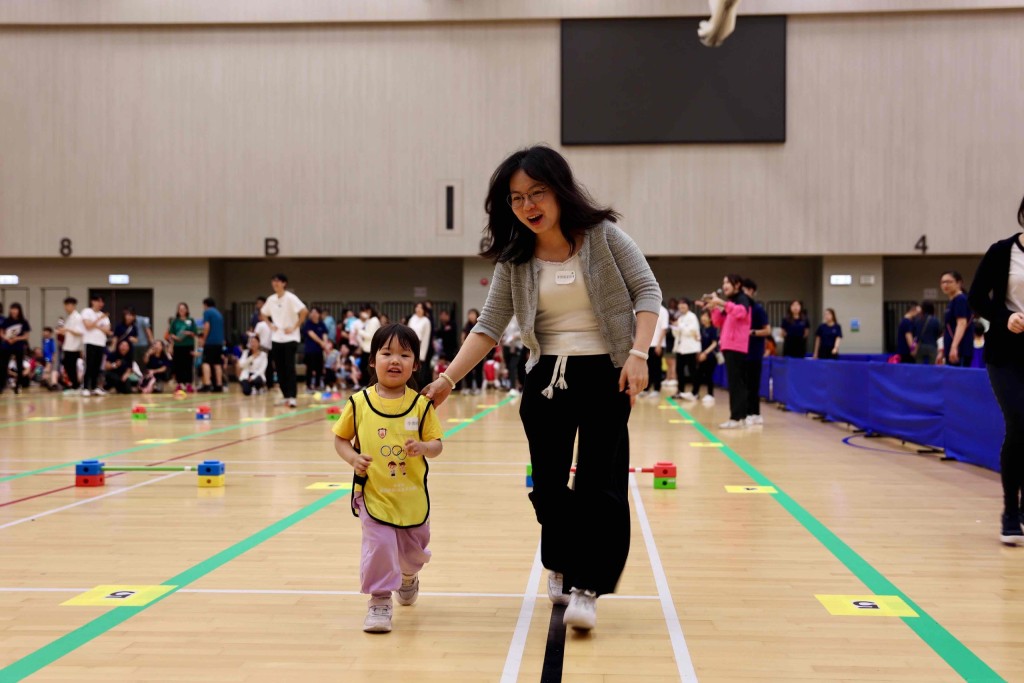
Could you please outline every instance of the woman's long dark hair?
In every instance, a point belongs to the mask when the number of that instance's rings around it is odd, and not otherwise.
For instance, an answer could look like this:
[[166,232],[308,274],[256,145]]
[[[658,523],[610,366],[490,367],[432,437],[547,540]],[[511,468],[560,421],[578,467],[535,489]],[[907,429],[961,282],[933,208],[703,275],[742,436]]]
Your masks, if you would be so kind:
[[584,187],[576,181],[566,160],[561,154],[546,146],[538,145],[515,152],[501,163],[491,177],[485,208],[489,217],[481,247],[480,255],[496,262],[526,263],[533,255],[536,241],[534,233],[519,221],[508,202],[511,178],[519,170],[523,170],[529,177],[546,186],[553,195],[559,206],[561,231],[575,253],[577,238],[586,230],[606,220],[616,221],[621,215],[609,207],[600,207]]
[[1020,206],[1018,210],[1017,219],[1019,224],[1024,228],[1024,199],[1023,197]]

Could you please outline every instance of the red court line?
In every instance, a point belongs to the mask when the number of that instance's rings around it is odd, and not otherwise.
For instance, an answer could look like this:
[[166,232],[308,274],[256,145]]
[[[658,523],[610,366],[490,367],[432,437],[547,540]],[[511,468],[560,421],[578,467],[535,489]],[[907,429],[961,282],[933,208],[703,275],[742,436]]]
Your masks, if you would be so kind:
[[[149,463],[144,466],[156,466],[224,448],[260,438],[322,421],[318,419],[314,419],[251,437],[249,437],[194,451],[168,459]],[[67,490],[77,487],[73,484],[9,501],[0,504],[0,508]],[[111,473],[108,478],[111,478],[125,474],[125,472]]]

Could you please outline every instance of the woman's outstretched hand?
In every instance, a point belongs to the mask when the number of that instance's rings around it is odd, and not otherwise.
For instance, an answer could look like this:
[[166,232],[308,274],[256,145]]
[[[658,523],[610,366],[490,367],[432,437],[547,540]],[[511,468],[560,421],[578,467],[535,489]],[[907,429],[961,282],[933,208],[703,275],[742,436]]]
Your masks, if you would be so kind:
[[648,370],[646,361],[636,356],[630,355],[624,365],[620,374],[619,385],[620,392],[624,391],[630,396],[630,406],[635,405],[637,395],[645,389],[648,381]]
[[438,378],[424,388],[421,393],[429,398],[433,403],[435,408],[440,406],[449,396],[452,392],[452,388],[448,382],[442,378]]

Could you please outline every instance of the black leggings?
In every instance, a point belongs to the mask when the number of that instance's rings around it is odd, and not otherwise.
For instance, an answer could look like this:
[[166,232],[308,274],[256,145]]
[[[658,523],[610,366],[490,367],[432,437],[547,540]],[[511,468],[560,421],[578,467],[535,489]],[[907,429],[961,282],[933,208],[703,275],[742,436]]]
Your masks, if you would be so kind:
[[[521,402],[520,413],[530,449],[534,488],[529,495],[541,527],[541,560],[548,570],[564,573],[564,591],[573,588],[588,589],[600,594],[613,592],[625,565],[630,544],[630,517],[628,501],[629,438],[627,424],[630,413],[629,396],[618,389],[620,369],[615,368],[607,355],[568,357],[564,379],[568,388],[555,390],[550,400],[540,393],[550,384],[556,356],[543,356],[527,376]],[[577,470],[573,490],[567,487],[577,432],[579,436]]]
[[91,391],[95,390],[98,386],[98,382],[102,367],[102,363],[106,350],[104,346],[86,344],[86,362],[85,383],[84,388]]
[[650,347],[647,361],[648,373],[649,376],[647,390],[653,390],[660,393],[663,378],[662,361],[663,356],[656,353],[655,347]]
[[718,366],[717,359],[714,354],[709,354],[705,361],[699,364],[697,371],[697,378],[694,384],[693,393],[695,397],[699,395],[701,386],[707,386],[707,396],[714,396],[714,382],[713,377],[715,369]]
[[744,377],[746,392],[746,415],[760,415],[760,390],[763,367],[763,362],[761,357],[752,358],[748,357],[745,361],[745,373]]
[[76,390],[80,388],[77,365],[80,355],[80,351],[62,351],[62,365],[70,383],[71,388]]
[[24,350],[20,345],[15,348],[0,348],[0,367],[3,373],[3,381],[0,385],[0,394],[6,389],[8,382],[8,365],[12,357],[16,360],[15,388],[15,392],[18,393],[22,385],[22,379],[24,355]]
[[193,347],[189,346],[174,346],[172,361],[172,366],[173,374],[178,384],[189,385],[193,383]]
[[284,343],[272,342],[272,355],[278,376],[278,383],[285,399],[296,399],[297,388],[296,371],[296,353],[299,343],[293,341]]
[[1000,367],[988,365],[987,369],[994,393],[1003,413],[1005,425],[1005,435],[1001,450],[1000,465],[1004,497],[1004,513],[1015,517],[1020,514],[1022,486],[1024,488],[1024,365]]
[[679,393],[683,393],[687,384],[693,385],[693,393],[696,394],[698,389],[697,366],[697,353],[685,354],[676,353],[676,373],[678,384],[677,388]]
[[744,420],[747,415],[747,390],[745,372],[744,372],[746,357],[745,353],[727,350],[723,352],[725,357],[730,404],[730,420]]
[[306,367],[306,384],[307,388],[315,388],[323,383],[324,357],[322,351],[311,351],[304,354],[304,360]]
[[251,395],[254,389],[258,390],[263,388],[265,384],[264,379],[259,376],[254,376],[256,377],[240,380],[240,384],[244,395],[247,396]]

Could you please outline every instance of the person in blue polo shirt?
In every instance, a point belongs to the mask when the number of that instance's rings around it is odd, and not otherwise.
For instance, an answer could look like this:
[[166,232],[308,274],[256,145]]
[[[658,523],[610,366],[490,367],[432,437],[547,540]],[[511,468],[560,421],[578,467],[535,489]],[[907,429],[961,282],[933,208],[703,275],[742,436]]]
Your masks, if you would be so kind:
[[908,306],[905,314],[901,320],[897,332],[897,340],[896,351],[902,363],[914,364],[915,360],[913,354],[916,347],[915,333],[921,310],[919,304],[913,303]]
[[842,327],[837,321],[834,309],[828,308],[825,312],[824,322],[817,328],[813,358],[818,359],[837,359],[842,337]]
[[[223,316],[216,307],[214,299],[207,298],[203,300],[204,307],[202,332],[203,344],[203,351],[202,370],[203,386],[199,392],[223,392],[223,353],[225,340]],[[211,374],[214,382],[211,386]]]
[[973,316],[967,297],[964,293],[964,283],[962,275],[954,269],[943,273],[940,280],[940,286],[949,299],[944,321],[942,358],[947,366],[970,367],[973,354],[973,340],[970,329]]

